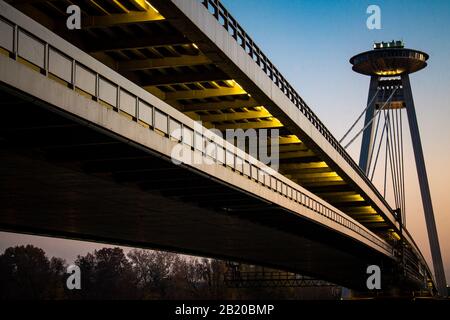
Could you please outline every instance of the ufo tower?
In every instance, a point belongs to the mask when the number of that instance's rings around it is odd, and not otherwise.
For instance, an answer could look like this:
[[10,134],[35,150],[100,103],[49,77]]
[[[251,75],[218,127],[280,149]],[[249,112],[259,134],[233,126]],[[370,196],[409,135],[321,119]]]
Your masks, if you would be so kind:
[[[351,58],[350,62],[354,71],[371,77],[370,82],[367,107],[365,111],[365,122],[360,153],[359,166],[368,175],[374,160],[374,142],[377,138],[376,116],[384,114],[386,126],[384,132],[388,140],[386,150],[392,161],[398,157],[401,161],[401,165],[391,164],[392,171],[403,174],[403,145],[399,146],[398,141],[403,141],[401,119],[401,114],[406,110],[418,176],[431,251],[437,288],[441,296],[446,296],[446,282],[432,204],[425,163],[413,98],[410,82],[409,74],[419,71],[427,66],[428,54],[417,50],[405,48],[401,41],[375,43],[373,50],[358,54]],[[405,224],[405,213],[400,211],[404,208],[404,199],[398,199],[396,208],[401,226]],[[397,173],[397,193],[401,195],[402,189],[401,182],[403,182],[403,195],[404,193],[404,179]],[[393,148],[394,144],[399,148]]]

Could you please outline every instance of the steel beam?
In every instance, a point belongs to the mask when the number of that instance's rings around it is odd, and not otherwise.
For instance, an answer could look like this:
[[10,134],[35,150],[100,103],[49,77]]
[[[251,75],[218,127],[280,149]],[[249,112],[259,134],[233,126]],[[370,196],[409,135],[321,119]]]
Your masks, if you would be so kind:
[[300,170],[304,169],[323,168],[330,168],[325,164],[327,163],[323,162],[319,161],[321,162],[302,163],[293,163],[283,164],[282,170]]
[[204,122],[213,122],[230,121],[248,119],[263,118],[272,117],[272,116],[267,110],[263,110],[261,111],[255,111],[237,112],[233,112],[217,114],[200,115],[201,120]]
[[[297,143],[295,144],[280,144],[279,147],[279,152],[282,153],[288,152],[303,151],[307,151],[310,149],[307,147],[302,143]],[[271,145],[270,143],[269,146]]]
[[282,125],[277,119],[266,120],[266,119],[259,120],[258,118],[259,121],[253,121],[243,122],[228,124],[224,123],[222,124],[218,124],[214,126],[217,129],[222,131],[228,129],[232,129],[236,130],[240,129],[244,130],[251,129],[272,129],[279,128],[283,127],[283,123]]
[[186,72],[174,74],[154,75],[146,77],[139,81],[138,85],[139,85],[145,89],[148,87],[160,85],[166,85],[179,84],[200,82],[211,81],[217,81],[226,80],[230,77],[221,71],[215,70],[214,71],[202,72]]
[[205,56],[201,55],[195,56],[188,55],[184,55],[179,57],[168,57],[152,59],[143,59],[126,61],[122,61],[118,62],[118,70],[122,72],[126,71],[145,70],[165,68],[171,67],[190,66],[208,64],[212,62]]
[[234,95],[246,94],[246,91],[238,86],[230,87],[223,87],[216,89],[194,90],[169,92],[165,93],[165,100],[172,101],[172,100],[195,99],[201,99],[213,97],[229,96]]
[[185,112],[200,111],[204,110],[208,111],[212,110],[231,109],[255,107],[260,106],[258,102],[251,98],[247,99],[237,99],[230,101],[205,102],[188,104],[181,107],[181,111]]
[[108,51],[138,49],[156,47],[175,45],[179,45],[192,44],[185,36],[179,35],[168,34],[166,35],[160,35],[156,36],[144,37],[128,39],[114,39],[102,40],[91,43],[88,45],[86,45],[86,51],[90,53]]
[[82,19],[82,28],[97,28],[110,27],[127,24],[134,23],[144,23],[164,20],[164,17],[160,14],[152,10],[141,12],[132,12],[120,14],[113,14],[101,16],[88,16]]
[[336,180],[337,177],[339,182],[339,179],[341,179],[336,173],[332,172],[328,172],[324,173],[309,173],[291,174],[292,176],[293,174],[296,178],[301,179],[314,179],[331,180],[329,181]]
[[315,156],[314,152],[310,151],[312,150],[308,150],[306,151],[298,151],[282,153],[279,154],[280,159],[284,159],[299,158]]

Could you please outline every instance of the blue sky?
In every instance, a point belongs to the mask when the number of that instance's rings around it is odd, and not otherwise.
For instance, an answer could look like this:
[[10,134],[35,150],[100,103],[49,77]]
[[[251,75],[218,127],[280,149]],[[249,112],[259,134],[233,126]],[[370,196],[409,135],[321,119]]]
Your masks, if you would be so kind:
[[[259,0],[223,0],[224,4],[259,46],[296,89],[337,138],[341,137],[365,106],[369,81],[368,77],[354,73],[348,61],[350,57],[362,51],[370,50],[374,41],[404,40],[406,47],[422,50],[430,54],[429,67],[411,76],[412,85],[427,163],[432,194],[447,277],[450,278],[450,220],[448,214],[450,203],[447,184],[450,179],[448,167],[450,160],[450,106],[448,94],[450,90],[450,1],[423,1],[413,0],[369,1],[343,0],[339,1]],[[407,180],[407,227],[413,234],[426,257],[430,257],[418,186],[410,144],[406,144],[406,159],[411,160],[406,168]],[[58,255],[70,260],[78,253],[84,253],[100,246],[96,244],[82,244],[72,241],[40,239],[38,243],[51,255]],[[366,26],[366,9],[371,3],[381,7],[382,30],[369,30]],[[0,232],[0,251],[11,244],[31,242],[33,238],[24,237],[20,238]],[[356,141],[349,151],[357,160],[360,141]]]

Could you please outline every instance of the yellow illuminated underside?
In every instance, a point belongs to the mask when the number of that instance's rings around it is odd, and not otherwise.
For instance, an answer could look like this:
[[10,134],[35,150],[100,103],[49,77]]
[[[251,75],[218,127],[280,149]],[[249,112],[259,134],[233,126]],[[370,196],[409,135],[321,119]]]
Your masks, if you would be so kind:
[[389,70],[377,71],[376,74],[382,76],[392,76],[399,75],[405,71],[406,70],[401,69],[398,69],[394,70]]
[[392,235],[396,240],[400,240],[402,238],[395,232],[393,232]]
[[359,202],[364,201],[364,199],[361,195],[357,194],[353,195],[348,195],[346,198],[351,201]]
[[364,206],[362,207],[358,207],[358,211],[359,213],[372,214],[376,215],[377,213],[375,209],[371,206]]
[[[159,11],[152,5],[151,4],[151,3],[146,0],[144,0],[145,4],[155,12],[155,13],[159,13]],[[140,2],[142,1],[134,0],[136,2]]]

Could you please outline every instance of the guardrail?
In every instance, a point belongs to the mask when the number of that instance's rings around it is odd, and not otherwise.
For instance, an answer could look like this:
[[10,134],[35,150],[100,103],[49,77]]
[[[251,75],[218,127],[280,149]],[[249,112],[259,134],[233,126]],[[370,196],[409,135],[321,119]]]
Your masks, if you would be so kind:
[[404,229],[403,231],[403,235],[406,241],[410,246],[411,244],[411,249],[414,253],[419,259],[423,268],[425,268],[427,273],[432,280],[433,278],[433,283],[434,281],[433,274],[430,269],[423,255],[418,246],[408,231],[409,230]]
[[254,42],[239,24],[235,18],[229,13],[220,0],[200,0],[205,7],[246,52],[273,82],[286,96],[306,117],[334,148],[358,174],[366,183],[383,203],[393,216],[395,216],[393,210],[382,195],[352,158],[311,109],[296,91],[283,76],[280,72]]
[[224,282],[231,287],[238,287],[242,288],[247,287],[274,287],[278,286],[287,287],[336,287],[338,285],[310,277],[282,271],[246,271],[234,270],[232,271],[228,271],[224,276]]
[[[215,164],[225,167],[279,194],[356,233],[380,248],[390,256],[394,250],[389,244],[366,228],[340,211],[244,152],[203,127],[199,126],[196,122],[155,97],[132,82],[117,73],[8,5],[0,0],[0,46],[12,59],[24,61],[42,74],[57,81],[110,108],[125,115],[131,119],[166,137],[200,153]],[[206,150],[207,145],[214,144],[215,148]]]

